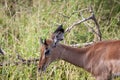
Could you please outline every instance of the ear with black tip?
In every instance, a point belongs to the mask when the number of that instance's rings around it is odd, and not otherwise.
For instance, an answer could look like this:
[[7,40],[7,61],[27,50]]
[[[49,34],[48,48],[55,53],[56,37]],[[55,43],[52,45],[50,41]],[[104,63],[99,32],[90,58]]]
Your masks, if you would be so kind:
[[40,43],[44,45],[47,45],[46,40],[47,39],[44,39],[40,38]]
[[59,25],[58,28],[53,32],[56,33],[60,32],[64,33],[63,25]]
[[52,39],[54,42],[54,44],[52,45],[56,46],[57,42],[58,44],[60,40],[61,42],[64,38],[64,30],[62,25],[58,26],[58,27],[54,32],[52,35]]

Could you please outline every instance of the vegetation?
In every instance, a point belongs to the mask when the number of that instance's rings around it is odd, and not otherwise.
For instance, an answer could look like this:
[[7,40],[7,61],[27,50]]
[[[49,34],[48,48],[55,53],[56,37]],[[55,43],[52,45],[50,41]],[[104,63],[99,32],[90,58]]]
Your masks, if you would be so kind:
[[[118,0],[108,0],[110,1],[104,0],[1,0],[0,3],[0,47],[2,47],[6,52],[7,53],[3,60],[2,56],[0,55],[1,59],[0,61],[6,63],[6,62],[10,62],[11,64],[7,66],[0,67],[0,80],[94,80],[94,78],[88,73],[80,68],[63,61],[58,61],[51,64],[47,69],[46,73],[44,73],[41,77],[37,71],[37,66],[36,64],[26,65],[21,64],[17,66],[13,65],[15,61],[19,61],[17,57],[16,57],[19,53],[22,57],[26,59],[39,58],[40,56],[39,47],[40,49],[39,38],[40,37],[45,38],[49,38],[51,33],[54,31],[59,24],[63,24],[65,29],[70,26],[74,22],[81,19],[81,17],[77,11],[88,7],[92,5],[102,33],[102,39],[105,40],[116,39],[120,39],[120,1]],[[90,32],[88,30],[84,24],[80,24],[82,25],[78,25],[73,29],[72,29],[70,33],[66,34],[65,33],[65,38],[63,42],[62,43],[69,45],[74,43],[78,43],[89,42],[93,40],[93,34]],[[88,17],[90,15],[86,12],[82,13],[84,17]],[[94,22],[90,21],[87,22],[94,26]],[[116,80],[120,80],[120,79],[116,79]]]

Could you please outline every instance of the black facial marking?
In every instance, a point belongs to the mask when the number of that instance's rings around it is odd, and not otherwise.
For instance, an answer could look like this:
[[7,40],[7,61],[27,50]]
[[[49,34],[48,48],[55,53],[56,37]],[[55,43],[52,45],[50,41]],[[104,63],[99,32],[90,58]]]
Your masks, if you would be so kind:
[[49,55],[50,54],[50,50],[47,48],[46,47],[45,55]]

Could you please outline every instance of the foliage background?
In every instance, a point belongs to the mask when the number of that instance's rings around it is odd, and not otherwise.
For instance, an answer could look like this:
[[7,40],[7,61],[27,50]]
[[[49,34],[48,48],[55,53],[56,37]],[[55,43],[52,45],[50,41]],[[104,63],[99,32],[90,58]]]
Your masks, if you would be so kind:
[[[17,57],[17,54],[20,54],[23,58],[27,59],[34,58],[39,58],[40,55],[39,50],[40,46],[39,41],[39,37],[48,38],[50,37],[50,35],[56,28],[59,24],[63,24],[65,29],[76,21],[81,19],[79,13],[73,13],[75,12],[88,7],[92,5],[102,33],[102,36],[103,40],[120,39],[120,0],[0,0],[0,47],[2,47],[6,52],[7,53],[4,59],[1,58],[4,57],[0,55],[1,59],[1,62],[9,62],[13,63],[14,61],[18,61]],[[52,63],[47,69],[46,73],[41,76],[43,77],[40,77],[38,72],[37,71],[37,66],[36,64],[26,65],[22,65],[14,66],[11,64],[7,66],[1,67],[0,68],[0,80],[94,80],[94,78],[88,73],[80,68],[79,68],[68,63],[63,61],[59,61]],[[93,40],[93,34],[90,32],[88,30],[83,23],[82,24],[77,26],[73,29],[72,28],[71,32],[65,35],[65,40],[61,43],[64,43],[68,45],[78,43],[89,42]],[[86,17],[90,16],[89,15],[86,11],[82,14]],[[90,21],[88,22],[93,26],[94,26],[94,22]]]

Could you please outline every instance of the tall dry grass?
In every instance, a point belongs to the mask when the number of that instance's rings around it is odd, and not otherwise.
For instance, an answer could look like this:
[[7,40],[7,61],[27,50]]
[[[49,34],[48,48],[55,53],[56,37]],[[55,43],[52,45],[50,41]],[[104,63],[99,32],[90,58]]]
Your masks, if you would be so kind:
[[[11,64],[7,66],[1,67],[0,68],[0,80],[87,80],[94,80],[94,78],[88,73],[82,69],[63,61],[58,61],[51,64],[47,69],[46,73],[44,73],[41,77],[37,71],[37,65],[35,64],[27,65],[23,65],[21,64],[17,66],[13,66],[13,62],[15,61],[19,61],[16,56],[19,54],[24,58],[26,59],[33,58],[39,58],[40,55],[39,50],[40,46],[39,41],[39,37],[45,38],[49,38],[51,33],[56,29],[57,25],[62,24],[63,24],[65,29],[69,26],[74,22],[80,19],[79,13],[71,14],[74,12],[85,8],[91,5],[93,6],[95,13],[95,14],[100,25],[100,27],[102,34],[103,40],[116,39],[120,39],[120,26],[120,8],[119,4],[120,2],[116,0],[111,0],[111,4],[107,1],[101,0],[82,0],[84,1],[76,0],[43,0],[34,1],[36,0],[29,0],[32,2],[21,0],[16,1],[14,0],[4,0],[0,2],[0,45],[6,52],[7,53],[4,59],[1,60],[1,62],[10,62]],[[66,34],[65,35],[65,40],[61,43],[64,43],[68,45],[78,43],[88,42],[93,40],[93,34],[87,30],[87,29],[84,24],[83,24],[76,26],[70,33]],[[83,13],[85,17],[89,16],[87,12]],[[89,22],[90,24],[94,26],[94,22],[90,21]]]

